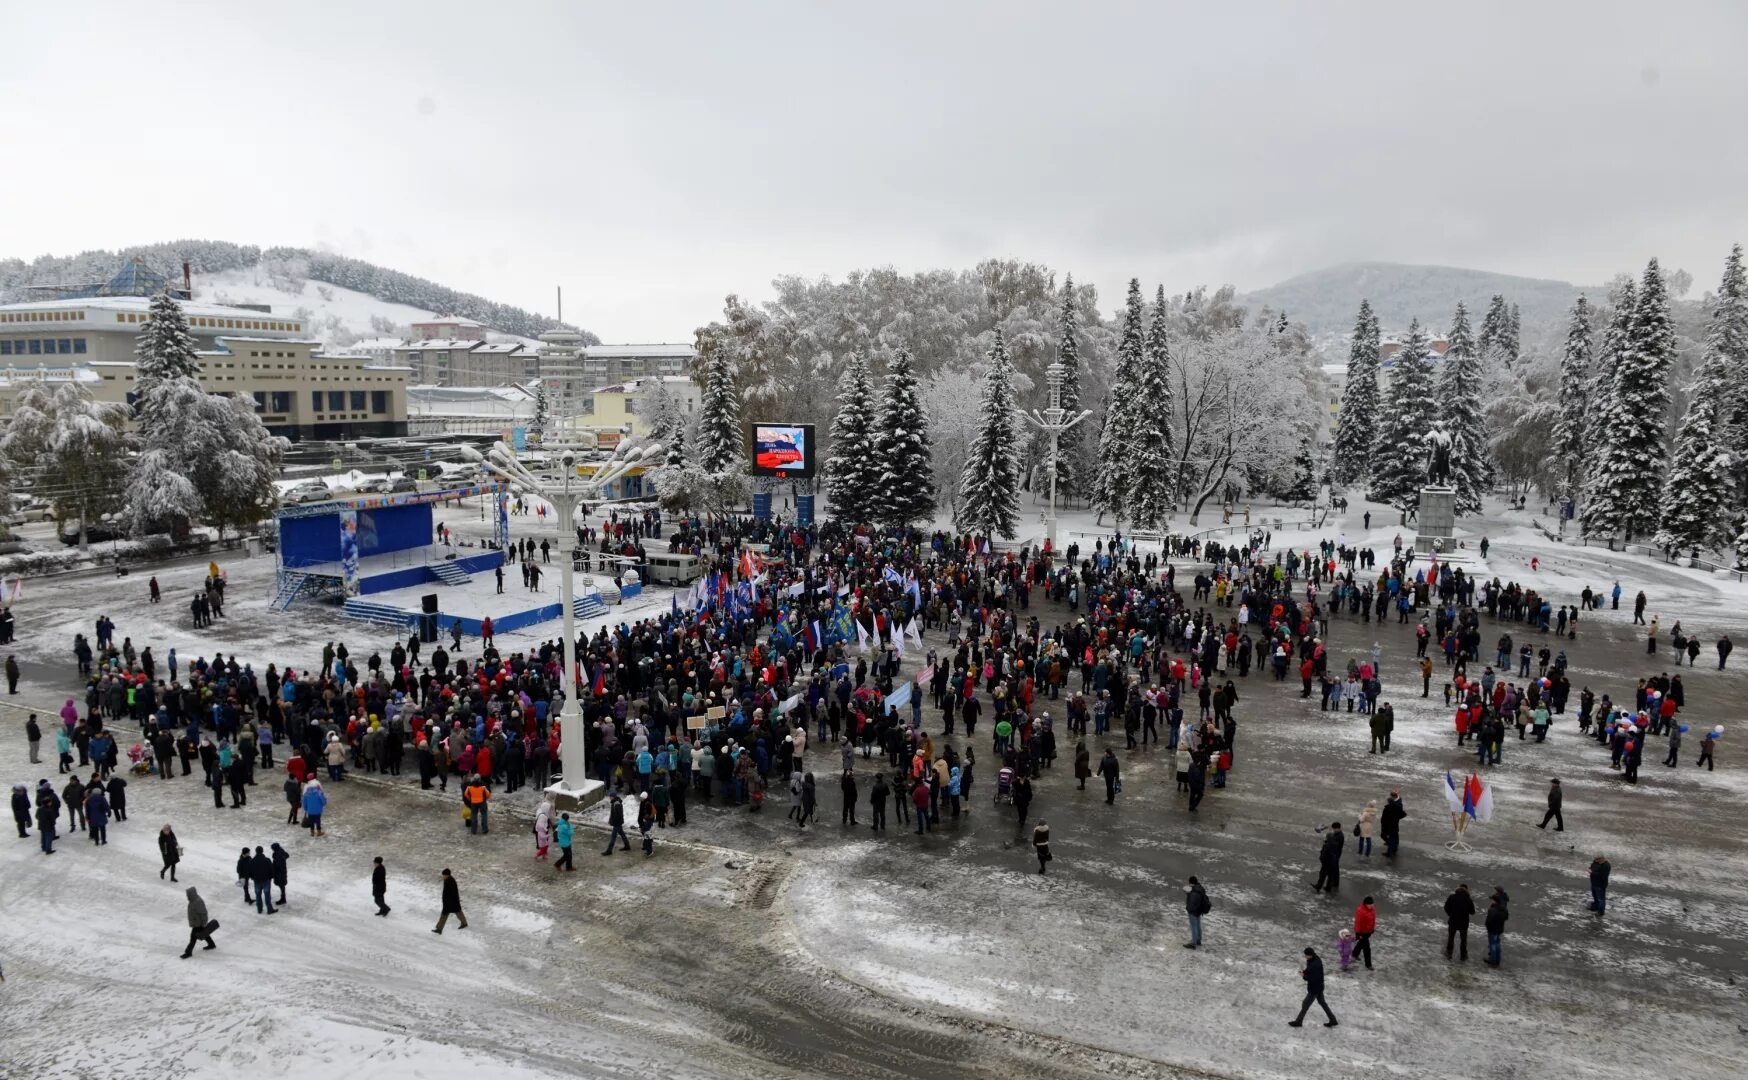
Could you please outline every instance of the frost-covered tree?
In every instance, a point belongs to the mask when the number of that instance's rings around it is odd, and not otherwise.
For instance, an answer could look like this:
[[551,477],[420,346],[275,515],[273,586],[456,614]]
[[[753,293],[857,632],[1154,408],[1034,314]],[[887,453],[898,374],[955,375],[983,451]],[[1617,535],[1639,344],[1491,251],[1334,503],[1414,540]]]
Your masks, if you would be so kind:
[[1158,290],[1152,319],[1146,334],[1136,394],[1139,407],[1134,411],[1130,456],[1130,519],[1141,529],[1160,529],[1170,517],[1176,500],[1177,461],[1173,424],[1175,414],[1169,322],[1171,315],[1162,286]]
[[1465,305],[1458,302],[1448,335],[1448,348],[1438,366],[1437,389],[1438,410],[1452,439],[1450,458],[1451,482],[1456,491],[1455,511],[1459,514],[1479,514],[1490,468],[1481,395],[1481,361]]
[[[1080,323],[1072,277],[1068,276],[1065,282],[1062,305],[1058,323],[1057,360],[1063,371],[1059,401],[1066,416],[1072,417],[1081,411],[1082,376],[1078,342]],[[1056,467],[1059,498],[1074,499],[1082,489],[1086,466],[1085,422],[1060,434]]]
[[146,321],[142,325],[135,341],[136,373],[136,392],[142,394],[155,382],[162,379],[182,377],[199,379],[200,369],[193,337],[189,330],[179,303],[167,293],[159,293],[150,299]]
[[115,508],[121,495],[124,469],[134,441],[126,429],[128,410],[120,404],[99,402],[81,385],[70,381],[51,388],[39,381],[19,394],[12,416],[0,435],[0,454],[18,467],[33,470],[38,488],[46,493],[59,521],[77,521],[80,549],[87,548],[88,522]]
[[877,453],[880,470],[875,518],[882,524],[899,527],[933,518],[935,507],[928,417],[921,403],[917,377],[910,353],[902,348],[890,360],[883,392]]
[[1375,501],[1385,502],[1405,511],[1418,505],[1419,491],[1427,479],[1425,438],[1438,411],[1428,340],[1417,319],[1412,322],[1407,339],[1393,360],[1381,418],[1372,452],[1373,470],[1367,496]]
[[154,381],[138,400],[142,450],[128,467],[127,496],[123,517],[130,531],[137,535],[176,520],[201,520],[217,528],[221,537],[227,528],[238,529],[254,524],[270,513],[276,499],[275,482],[283,456],[284,440],[270,434],[247,398],[208,394],[190,377],[168,377]]
[[1660,523],[1654,544],[1667,549],[1712,548],[1731,538],[1731,510],[1735,487],[1727,429],[1730,373],[1726,358],[1709,347],[1690,392],[1690,405],[1678,429],[1668,482],[1663,485]]
[[1489,308],[1483,320],[1478,342],[1481,357],[1489,361],[1499,363],[1507,368],[1514,367],[1519,357],[1519,339],[1513,307],[1499,293],[1491,297]]
[[876,451],[878,428],[875,394],[866,355],[860,350],[851,357],[840,382],[837,411],[831,427],[826,470],[826,488],[832,512],[838,520],[852,524],[872,522],[877,504],[881,467]]
[[729,348],[710,346],[702,357],[703,379],[695,452],[699,467],[711,474],[739,472],[744,461],[744,438],[740,415],[740,393],[735,381],[734,361]]
[[1299,438],[1299,445],[1294,455],[1291,478],[1287,486],[1281,493],[1283,498],[1295,502],[1315,501],[1320,486],[1318,476],[1319,461],[1315,425],[1303,425]]
[[1380,332],[1378,320],[1367,301],[1363,298],[1353,333],[1335,440],[1333,474],[1338,483],[1351,484],[1366,476],[1376,436],[1380,406],[1379,365]]
[[961,478],[957,520],[960,530],[979,536],[1014,537],[1018,522],[1019,463],[1018,456],[1019,443],[1012,384],[1012,367],[999,329],[991,347],[980,400],[980,424]]
[[1590,502],[1586,509],[1586,530],[1629,539],[1656,529],[1659,518],[1660,490],[1668,454],[1666,433],[1670,400],[1668,376],[1674,357],[1676,344],[1667,295],[1656,258],[1651,260],[1641,280],[1614,373],[1607,427],[1600,436]]
[[1614,391],[1615,374],[1620,357],[1625,350],[1636,296],[1636,288],[1630,278],[1625,278],[1610,294],[1609,316],[1594,358],[1587,397],[1590,408],[1590,419],[1586,434],[1586,450],[1590,466],[1587,470],[1584,493],[1587,503],[1593,494],[1596,458],[1608,429],[1617,421]]
[[[1705,348],[1724,357],[1729,373],[1729,445],[1739,447],[1748,444],[1748,275],[1745,271],[1742,244],[1735,244],[1728,256],[1718,291],[1712,298],[1712,309],[1706,337]],[[1734,459],[1740,496],[1748,494],[1748,454],[1737,454]]]
[[1589,396],[1592,341],[1591,310],[1586,297],[1580,296],[1574,304],[1569,318],[1566,339],[1560,366],[1560,388],[1559,417],[1553,432],[1551,450],[1557,462],[1559,495],[1576,500],[1584,465],[1585,427],[1591,402]]
[[1147,404],[1140,398],[1144,349],[1144,306],[1138,278],[1130,281],[1120,341],[1117,350],[1116,371],[1112,382],[1097,450],[1097,470],[1093,495],[1094,505],[1100,516],[1110,513],[1119,525],[1132,511],[1134,474],[1132,451],[1142,412]]

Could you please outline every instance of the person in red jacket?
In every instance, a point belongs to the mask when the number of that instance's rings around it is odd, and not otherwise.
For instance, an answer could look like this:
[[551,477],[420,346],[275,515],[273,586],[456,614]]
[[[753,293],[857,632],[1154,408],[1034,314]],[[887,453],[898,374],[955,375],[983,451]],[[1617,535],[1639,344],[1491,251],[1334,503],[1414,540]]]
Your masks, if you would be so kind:
[[923,834],[928,827],[929,813],[929,784],[917,782],[912,785],[911,798],[916,812],[917,834]]
[[1355,911],[1353,929],[1357,939],[1354,951],[1355,958],[1362,958],[1367,971],[1373,969],[1370,939],[1376,928],[1376,911],[1374,897],[1367,895]]
[[1302,682],[1301,698],[1308,698],[1312,691],[1312,681],[1315,674],[1315,665],[1312,659],[1307,658],[1300,666],[1300,674]]

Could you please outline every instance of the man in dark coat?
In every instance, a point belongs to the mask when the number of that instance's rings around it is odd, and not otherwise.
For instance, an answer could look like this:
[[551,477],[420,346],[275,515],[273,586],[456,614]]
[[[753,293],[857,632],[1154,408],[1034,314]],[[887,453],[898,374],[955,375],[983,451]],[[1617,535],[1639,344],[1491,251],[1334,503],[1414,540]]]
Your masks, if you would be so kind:
[[216,949],[216,945],[212,939],[207,908],[194,886],[185,891],[188,899],[187,910],[187,918],[191,931],[188,944],[181,958],[190,958],[196,941],[204,941],[206,950]]
[[249,877],[255,888],[255,902],[258,913],[272,914],[276,912],[271,895],[273,886],[273,859],[267,855],[262,847],[257,846],[249,865]]
[[1508,917],[1508,896],[1502,888],[1496,887],[1492,895],[1490,905],[1483,918],[1488,940],[1488,955],[1486,962],[1489,966],[1499,967],[1501,963],[1501,956],[1503,929]]
[[1322,963],[1314,949],[1307,947],[1304,951],[1305,963],[1300,974],[1306,985],[1306,992],[1302,1002],[1301,1011],[1295,1019],[1289,1022],[1289,1026],[1302,1027],[1304,1017],[1314,1002],[1323,1010],[1328,1018],[1324,1026],[1333,1027],[1338,1025],[1338,1021],[1324,999],[1324,973]]
[[1562,811],[1563,795],[1559,779],[1555,778],[1550,781],[1550,789],[1548,795],[1547,810],[1538,828],[1545,829],[1549,820],[1554,820],[1556,824],[1555,831],[1563,831],[1563,816]]
[[1399,842],[1400,823],[1407,815],[1399,791],[1392,791],[1381,814],[1380,832],[1385,844],[1385,858],[1394,858]]
[[281,845],[276,842],[270,845],[270,854],[272,862],[272,882],[278,888],[279,896],[278,903],[282,905],[286,903],[286,887],[288,880],[288,863],[289,855]]
[[1107,795],[1107,804],[1114,804],[1117,785],[1120,779],[1120,765],[1113,749],[1107,748],[1098,768],[1098,774],[1104,779]]
[[1331,892],[1339,887],[1339,864],[1344,845],[1344,833],[1340,820],[1331,823],[1325,834],[1320,853],[1320,872],[1314,887],[1316,892],[1322,892],[1327,888]]
[[1466,884],[1461,884],[1445,902],[1444,909],[1447,916],[1447,940],[1443,952],[1448,961],[1452,959],[1453,947],[1460,941],[1461,950],[1460,957],[1463,962],[1467,961],[1467,941],[1470,922],[1476,909]]
[[461,906],[458,884],[447,867],[441,871],[442,885],[442,904],[440,918],[432,932],[441,934],[449,918],[453,914],[458,918],[460,928],[465,929],[469,925]]
[[1600,918],[1604,916],[1606,909],[1606,895],[1611,865],[1605,856],[1597,855],[1590,866],[1589,875],[1592,898],[1589,908]]
[[375,914],[379,916],[387,916],[391,909],[385,902],[386,888],[386,871],[381,856],[374,857],[371,879],[372,895],[378,909]]

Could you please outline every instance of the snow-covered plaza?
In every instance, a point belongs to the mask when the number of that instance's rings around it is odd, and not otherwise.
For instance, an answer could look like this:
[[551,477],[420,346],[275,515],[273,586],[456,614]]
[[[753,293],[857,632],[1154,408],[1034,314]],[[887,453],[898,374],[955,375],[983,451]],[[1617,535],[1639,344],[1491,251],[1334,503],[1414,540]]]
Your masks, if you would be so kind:
[[[1743,1034],[1748,855],[1740,836],[1748,784],[1728,730],[1714,771],[1696,771],[1697,737],[1668,769],[1656,738],[1632,788],[1566,711],[1544,743],[1507,738],[1501,765],[1483,771],[1497,807],[1456,854],[1440,785],[1475,762],[1455,741],[1438,662],[1430,698],[1421,698],[1411,624],[1330,620],[1332,660],[1381,652],[1384,692],[1397,717],[1390,753],[1370,755],[1364,715],[1327,712],[1260,668],[1240,680],[1233,774],[1190,815],[1164,749],[1124,750],[1121,734],[1087,740],[1095,762],[1107,744],[1122,758],[1124,792],[1108,807],[1098,778],[1076,789],[1070,740],[1036,785],[1031,818],[1049,820],[1056,860],[1039,876],[1011,807],[993,801],[994,767],[981,768],[964,817],[921,837],[894,817],[886,833],[869,833],[864,782],[859,826],[840,826],[836,746],[809,755],[821,777],[820,820],[797,830],[780,788],[762,814],[694,798],[686,827],[658,830],[654,853],[603,856],[606,806],[585,813],[573,875],[532,858],[533,791],[498,796],[490,835],[472,836],[460,821],[457,790],[421,792],[416,772],[332,783],[323,839],[286,824],[281,769],[264,769],[243,809],[215,809],[197,778],[129,777],[127,821],[111,823],[106,852],[75,831],[46,859],[33,838],[0,846],[1,1070],[8,1076],[329,1076],[365,1068],[376,1076],[841,1076],[1644,1077],[1679,1062],[1687,1077],[1736,1077],[1748,1070]],[[133,641],[190,661],[219,650],[256,666],[315,663],[324,642],[344,640],[358,658],[393,642],[320,606],[270,613],[271,559],[229,561],[227,617],[208,632],[191,629],[185,600],[207,572],[204,561],[156,570],[166,602],[146,603],[146,573],[29,583],[15,610],[24,680],[7,704],[0,762],[11,782],[60,782],[49,743],[41,765],[26,764],[22,706],[51,721],[80,686],[69,643],[104,613]],[[1674,670],[1667,645],[1648,657],[1629,600],[1641,588],[1666,629],[1676,620],[1706,643],[1681,715],[1697,732],[1736,721],[1744,674],[1717,670],[1711,644],[1723,632],[1748,641],[1748,585],[1697,570],[1545,540],[1525,516],[1496,509],[1460,527],[1473,572],[1533,586],[1558,605],[1622,582],[1622,608],[1585,613],[1566,649],[1573,686],[1629,698],[1638,677]],[[1338,893],[1313,893],[1321,825],[1343,820],[1400,789],[1408,812],[1396,861],[1346,854]],[[1468,964],[1443,959],[1444,898],[1461,882],[1484,904],[1496,885],[1512,896],[1501,968],[1487,969],[1478,917]],[[238,848],[276,842],[290,851],[288,905],[270,919],[243,903],[234,868]],[[1384,507],[1359,503],[1319,532],[1282,528],[1273,549],[1306,549],[1327,536],[1387,553],[1398,528]],[[1304,946],[1323,954],[1339,1028],[1291,1030]],[[1377,898],[1376,970],[1337,971],[1336,937],[1364,895]],[[217,950],[181,960],[185,884],[197,885],[220,927]],[[1184,881],[1196,874],[1214,901],[1202,950],[1185,950]],[[457,875],[470,928],[432,935],[443,867]],[[1587,867],[1601,853],[1615,866],[1606,919],[1588,913]],[[185,850],[178,886],[158,878],[158,827],[172,823]],[[1565,785],[1565,832],[1537,830],[1551,776]],[[667,611],[669,595],[657,589],[610,613],[612,623]],[[368,880],[375,855],[388,867],[390,918],[375,919]],[[501,639],[506,654],[556,633],[552,622]],[[1036,599],[1028,613],[1057,622],[1067,609]],[[1097,533],[1089,517],[1070,515],[1063,533]],[[1501,631],[1483,616],[1483,654]],[[855,756],[864,780],[884,761]]]

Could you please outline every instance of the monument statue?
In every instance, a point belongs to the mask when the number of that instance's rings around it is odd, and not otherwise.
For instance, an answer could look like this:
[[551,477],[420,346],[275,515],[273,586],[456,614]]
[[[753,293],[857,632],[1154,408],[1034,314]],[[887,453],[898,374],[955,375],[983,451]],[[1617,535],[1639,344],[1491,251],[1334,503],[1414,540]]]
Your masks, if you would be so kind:
[[1441,422],[1434,425],[1424,438],[1429,450],[1428,467],[1428,482],[1433,485],[1442,486],[1448,485],[1450,476],[1450,455],[1453,439]]

